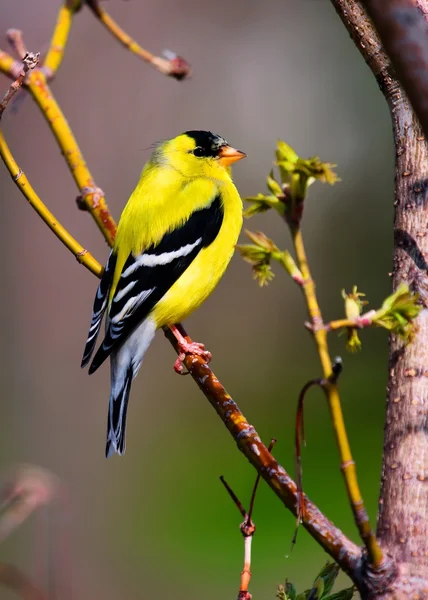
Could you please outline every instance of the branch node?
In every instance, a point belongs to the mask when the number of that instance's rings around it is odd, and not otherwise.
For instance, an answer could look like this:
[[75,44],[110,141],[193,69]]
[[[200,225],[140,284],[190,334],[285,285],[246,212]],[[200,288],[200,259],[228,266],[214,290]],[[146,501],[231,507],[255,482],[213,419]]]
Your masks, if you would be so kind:
[[23,169],[19,169],[18,173],[16,175],[12,176],[13,181],[16,182],[18,181],[20,177],[24,174],[22,170]]

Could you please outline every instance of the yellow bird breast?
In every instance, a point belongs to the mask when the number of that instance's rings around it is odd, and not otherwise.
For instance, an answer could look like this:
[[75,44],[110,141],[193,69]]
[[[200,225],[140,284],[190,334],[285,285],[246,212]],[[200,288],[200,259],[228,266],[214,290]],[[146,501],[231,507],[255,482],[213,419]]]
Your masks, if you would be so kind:
[[221,196],[224,213],[222,225],[216,238],[209,246],[201,250],[194,260],[184,273],[172,286],[159,302],[153,310],[152,315],[158,327],[173,324],[183,320],[202,304],[213,291],[224,273],[232,257],[242,226],[242,202],[234,185],[230,182],[221,185]]

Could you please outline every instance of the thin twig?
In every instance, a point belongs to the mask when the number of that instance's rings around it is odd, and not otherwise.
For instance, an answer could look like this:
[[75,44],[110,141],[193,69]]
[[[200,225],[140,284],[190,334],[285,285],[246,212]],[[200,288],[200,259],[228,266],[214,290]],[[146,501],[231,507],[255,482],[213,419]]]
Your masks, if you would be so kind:
[[60,7],[58,14],[57,20],[47,53],[43,61],[42,69],[47,77],[48,81],[54,77],[58,70],[62,62],[66,45],[68,40],[74,15],[77,9],[76,10],[77,3],[66,0],[63,6]]
[[295,434],[295,473],[298,497],[297,518],[296,530],[292,542],[292,546],[295,543],[297,536],[298,525],[302,523],[305,514],[305,510],[303,490],[303,478],[301,452],[301,442],[306,445],[304,430],[304,402],[306,394],[312,387],[317,386],[323,387],[326,381],[322,378],[317,378],[306,383],[299,394],[298,405],[296,413]]
[[[255,483],[253,489],[251,497],[250,502],[248,513],[248,520],[251,521],[254,507],[255,499],[257,491],[261,476],[259,472],[256,477]],[[268,452],[271,452],[273,448],[276,443],[276,438],[272,438],[270,443],[268,447]]]
[[248,516],[246,511],[242,504],[236,495],[223,476],[220,476],[220,480],[224,486],[232,500],[237,507],[244,519]]
[[18,29],[11,28],[6,32],[6,36],[7,40],[17,56],[22,62],[28,53],[28,51],[24,42],[22,31]]
[[27,87],[42,112],[58,143],[73,177],[78,187],[83,200],[110,247],[113,243],[116,230],[116,224],[109,210],[103,193],[96,185],[84,159],[73,133],[48,84],[44,73],[39,69],[29,74]]
[[35,68],[38,63],[40,54],[36,52],[36,54],[27,52],[24,57],[22,61],[22,69],[15,81],[13,81],[0,103],[0,118],[1,120],[4,111],[12,98],[20,88],[22,86],[24,79],[29,71]]
[[133,53],[140,57],[141,59],[150,64],[163,74],[167,75],[179,80],[189,77],[191,73],[191,69],[186,60],[170,51],[164,51],[165,57],[159,57],[154,55],[142,47],[125,32],[101,6],[98,0],[86,0],[86,3],[93,13],[113,36],[124,46]]
[[343,329],[361,329],[373,326],[373,322],[372,318],[376,311],[370,311],[370,313],[364,314],[354,319],[340,319],[329,322],[324,324],[323,327],[327,333],[328,332],[335,331]]
[[8,170],[11,175],[14,182],[37,213],[59,239],[73,254],[76,258],[78,262],[82,264],[96,276],[101,277],[103,270],[102,265],[82,246],[70,234],[58,221],[41,200],[31,185],[25,174],[18,166],[8,146],[1,130],[0,131],[0,155]]
[[302,289],[305,297],[313,331],[313,335],[320,359],[324,378],[327,382],[323,387],[326,395],[341,459],[341,468],[344,478],[355,521],[362,539],[367,549],[370,564],[376,568],[383,564],[383,554],[372,529],[365,509],[356,474],[356,467],[351,452],[343,416],[338,388],[335,381],[331,379],[333,372],[333,365],[329,354],[327,342],[327,333],[323,326],[323,321],[316,294],[314,282],[311,275],[304,245],[299,218],[288,222],[292,237],[298,265],[303,277]]

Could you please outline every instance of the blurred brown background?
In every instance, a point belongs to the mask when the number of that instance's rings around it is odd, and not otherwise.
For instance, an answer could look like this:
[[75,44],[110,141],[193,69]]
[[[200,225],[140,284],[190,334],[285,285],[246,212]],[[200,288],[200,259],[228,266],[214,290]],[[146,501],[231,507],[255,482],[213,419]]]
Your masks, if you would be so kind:
[[[325,318],[339,317],[344,311],[340,291],[357,283],[375,307],[388,292],[392,250],[393,160],[389,115],[373,78],[327,0],[287,0],[198,2],[194,0],[109,1],[104,5],[128,32],[155,54],[170,47],[192,63],[194,77],[180,83],[165,77],[123,49],[85,8],[75,18],[64,62],[52,87],[68,119],[98,185],[105,191],[112,213],[118,218],[154,142],[189,129],[212,129],[249,154],[235,169],[235,181],[243,196],[263,191],[277,138],[283,138],[303,156],[315,155],[337,163],[342,182],[333,187],[313,185],[303,225]],[[247,504],[255,474],[191,378],[178,378],[173,371],[174,352],[159,333],[133,386],[129,415],[126,456],[105,461],[104,452],[109,378],[107,366],[90,378],[79,367],[97,281],[59,243],[29,207],[0,164],[1,214],[1,403],[0,472],[21,461],[48,467],[67,485],[71,508],[71,548],[66,570],[76,598],[170,598],[186,600],[236,598],[243,555],[239,515],[217,479],[222,473]],[[300,293],[281,271],[267,289],[259,289],[251,278],[249,267],[236,256],[216,293],[185,323],[194,340],[204,341],[214,356],[212,367],[264,439],[278,438],[275,454],[285,467],[293,472],[293,421],[298,391],[307,379],[321,374],[314,348],[303,326],[305,311]],[[381,450],[388,339],[381,331],[364,333],[362,354],[345,355],[344,338],[331,337],[332,352],[344,356],[345,368],[341,384],[345,414],[362,487],[371,517],[375,521]],[[75,208],[77,191],[54,140],[34,102],[26,96],[16,115],[8,108],[3,127],[14,154],[42,198],[71,233],[103,263],[108,250],[90,217]],[[275,598],[276,585],[286,578],[307,587],[327,558],[302,529],[292,555],[288,558],[295,521],[263,483],[256,502],[251,591],[256,599]],[[339,470],[339,461],[323,396],[314,390],[307,403],[307,447],[303,457],[305,489],[336,524],[357,539]],[[55,0],[4,0],[0,7],[0,32],[14,26],[23,30],[29,50],[45,51],[61,4]],[[0,558],[33,569],[36,525],[32,519],[1,547]],[[290,246],[287,232],[279,219],[270,212],[245,225],[266,231],[282,247]],[[3,90],[9,81],[0,77]]]

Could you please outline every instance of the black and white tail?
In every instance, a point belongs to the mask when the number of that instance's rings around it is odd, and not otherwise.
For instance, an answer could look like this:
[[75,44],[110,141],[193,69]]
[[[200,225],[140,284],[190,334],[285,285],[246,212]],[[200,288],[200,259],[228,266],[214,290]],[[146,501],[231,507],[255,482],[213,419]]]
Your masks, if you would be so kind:
[[118,349],[113,351],[110,356],[111,366],[111,387],[108,416],[107,431],[106,456],[108,459],[115,451],[121,456],[125,451],[125,435],[127,411],[132,380],[136,377],[144,356],[154,336],[156,329],[155,322],[150,318],[146,318]]
[[93,308],[92,318],[81,364],[82,369],[88,363],[94,350],[104,314],[107,306],[109,293],[113,276],[116,263],[116,256],[111,250],[104,272],[100,281],[94,301]]

